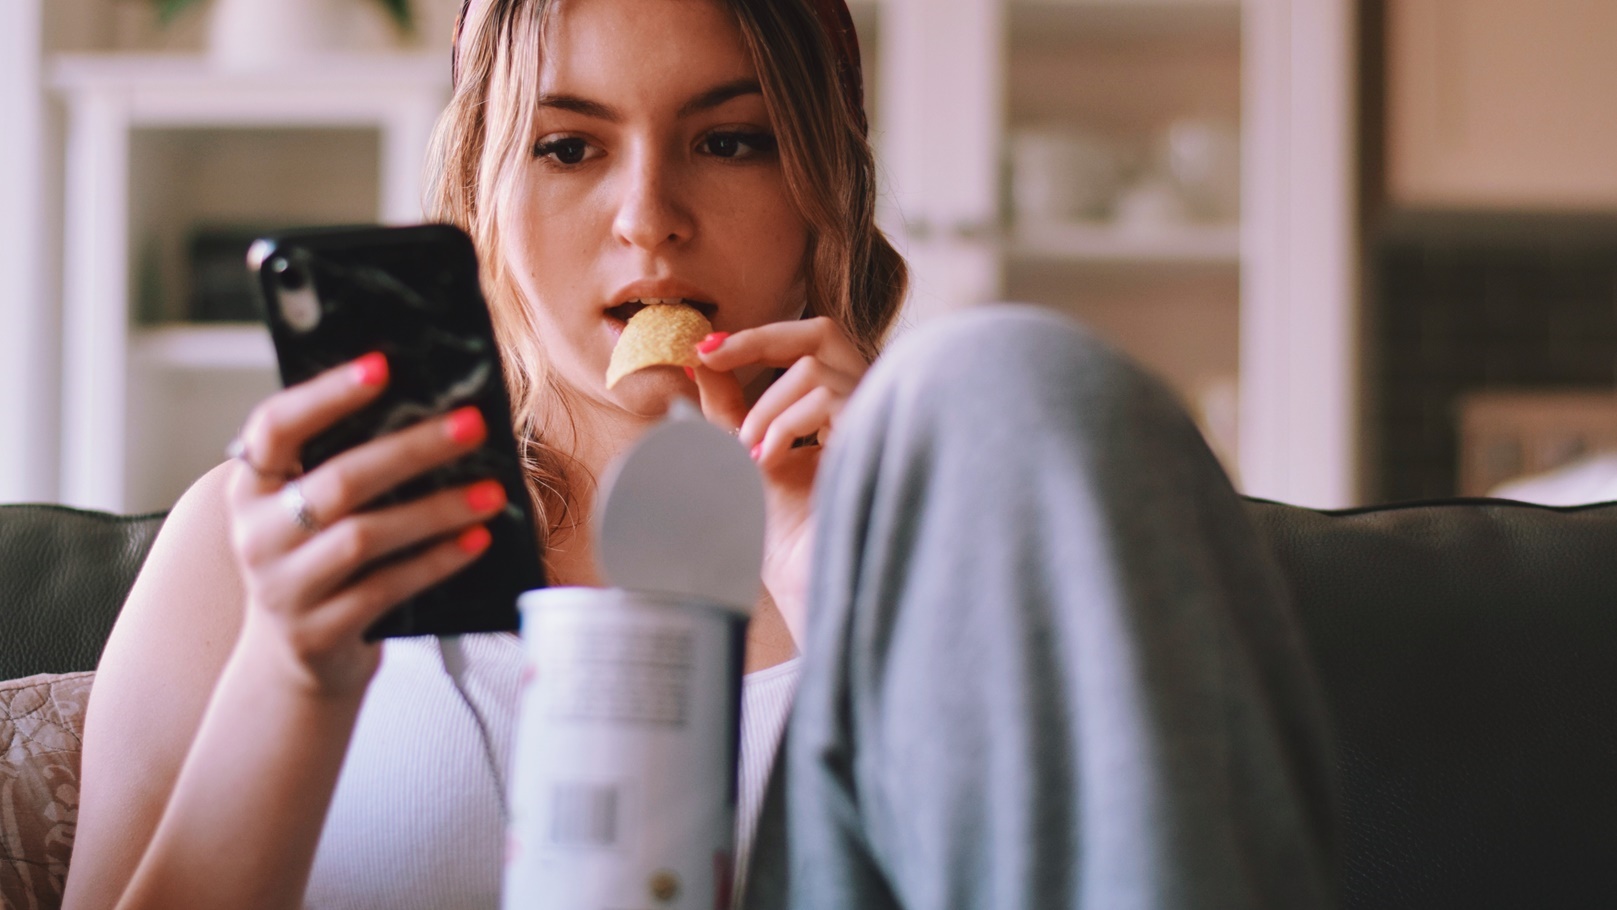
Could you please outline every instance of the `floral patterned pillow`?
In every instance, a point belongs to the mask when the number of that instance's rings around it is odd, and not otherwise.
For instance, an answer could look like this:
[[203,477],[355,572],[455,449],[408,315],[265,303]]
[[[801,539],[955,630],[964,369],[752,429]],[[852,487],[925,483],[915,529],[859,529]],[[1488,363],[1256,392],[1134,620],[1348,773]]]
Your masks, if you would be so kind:
[[44,674],[0,683],[0,907],[24,910],[54,910],[59,907],[75,833],[79,794],[80,758],[84,713],[94,675],[93,671],[65,674]]

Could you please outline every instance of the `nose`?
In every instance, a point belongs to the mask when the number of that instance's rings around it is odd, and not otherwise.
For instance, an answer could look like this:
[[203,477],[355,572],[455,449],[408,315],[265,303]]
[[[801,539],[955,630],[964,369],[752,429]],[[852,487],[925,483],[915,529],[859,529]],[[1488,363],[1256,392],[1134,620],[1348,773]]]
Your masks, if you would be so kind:
[[666,245],[689,241],[694,233],[695,221],[689,208],[681,199],[677,169],[654,151],[646,150],[634,156],[628,167],[613,227],[617,238],[628,245],[647,250],[656,250]]

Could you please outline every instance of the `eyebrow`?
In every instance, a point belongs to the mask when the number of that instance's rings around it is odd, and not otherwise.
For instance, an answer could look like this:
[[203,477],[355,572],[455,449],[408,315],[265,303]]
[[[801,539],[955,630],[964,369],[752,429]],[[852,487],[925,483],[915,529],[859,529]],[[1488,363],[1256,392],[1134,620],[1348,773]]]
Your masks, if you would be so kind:
[[[690,99],[681,106],[677,113],[678,118],[683,118],[718,107],[736,98],[753,94],[762,94],[761,85],[756,79],[743,78],[716,86]],[[543,94],[537,102],[541,108],[564,110],[613,123],[621,123],[624,117],[618,110],[603,103],[575,95],[565,94]]]
[[744,78],[722,84],[693,98],[682,105],[678,113],[681,118],[715,108],[735,98],[753,94],[762,95],[761,85],[756,79]]

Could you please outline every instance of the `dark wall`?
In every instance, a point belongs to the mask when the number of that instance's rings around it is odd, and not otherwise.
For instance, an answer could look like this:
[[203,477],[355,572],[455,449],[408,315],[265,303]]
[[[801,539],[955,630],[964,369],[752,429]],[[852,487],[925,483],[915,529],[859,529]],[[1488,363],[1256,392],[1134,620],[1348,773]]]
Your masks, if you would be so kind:
[[1450,496],[1456,491],[1458,396],[1472,390],[1613,387],[1617,382],[1617,231],[1609,224],[1570,219],[1508,219],[1468,216],[1463,219],[1434,218],[1384,231],[1369,243],[1372,317],[1368,350],[1373,438],[1379,440],[1375,471],[1383,500]]

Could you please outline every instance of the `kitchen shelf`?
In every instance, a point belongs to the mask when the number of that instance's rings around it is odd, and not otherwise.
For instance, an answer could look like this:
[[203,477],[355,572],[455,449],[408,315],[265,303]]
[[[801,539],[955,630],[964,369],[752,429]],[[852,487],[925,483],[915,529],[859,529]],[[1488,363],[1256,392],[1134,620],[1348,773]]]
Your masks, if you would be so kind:
[[1011,0],[1012,11],[1023,9],[1057,9],[1112,12],[1119,11],[1143,14],[1154,14],[1158,12],[1168,12],[1181,13],[1194,10],[1219,11],[1238,16],[1241,8],[1241,0]]
[[1238,266],[1240,251],[1240,229],[1235,224],[1187,225],[1141,228],[1099,223],[1052,224],[1014,228],[1004,243],[1004,252],[1010,263],[1045,264],[1153,265],[1174,264],[1217,265]]
[[1114,39],[1167,34],[1200,34],[1237,37],[1241,27],[1241,0],[1011,0],[1008,7],[1012,44],[1064,42],[1079,37]]
[[216,324],[179,324],[136,330],[131,341],[131,360],[141,367],[178,371],[244,370],[249,371],[275,370],[276,366],[274,351],[266,327],[255,323],[220,323]]
[[223,70],[196,54],[97,53],[56,55],[51,62],[49,80],[53,87],[63,92],[118,88],[128,100],[132,115],[143,122],[280,123],[301,99],[300,91],[321,86],[329,90],[328,104],[314,106],[314,113],[301,113],[294,119],[302,125],[322,110],[345,106],[340,99],[358,96],[362,110],[374,111],[378,90],[387,89],[414,97],[413,92],[441,87],[447,93],[449,74],[443,54],[388,53],[340,54],[313,58],[294,67],[246,71]]
[[[268,224],[374,221],[408,224],[421,220],[422,163],[428,140],[449,92],[449,72],[442,54],[393,53],[335,54],[283,68],[246,72],[223,71],[198,54],[58,54],[47,65],[47,81],[65,107],[63,323],[71,328],[63,342],[61,501],[120,512],[166,507],[208,465],[254,401],[275,387],[273,361],[263,329],[214,324],[178,324],[148,319],[178,314],[178,283],[162,279],[186,224],[257,227]],[[158,278],[151,307],[141,299],[151,276]]]
[[[1238,352],[1243,490],[1316,507],[1352,505],[1357,411],[1353,297],[1357,283],[1352,147],[1354,4],[1342,0],[850,0],[863,48],[873,137],[880,148],[884,221],[908,256],[914,279],[906,317],[915,321],[987,300],[1026,299],[1059,305],[1147,340],[1141,350],[1193,380],[1209,372],[1205,358]],[[222,194],[198,183],[195,204],[162,191],[191,172],[167,148],[191,154],[217,133],[234,145],[207,173],[229,175],[243,159],[233,148],[245,133],[340,133],[331,147],[376,149],[327,155],[365,164],[364,191],[375,207],[348,206],[369,220],[419,219],[421,149],[449,87],[445,53],[352,55],[257,78],[214,71],[200,55],[52,54],[57,49],[107,46],[104,0],[58,0],[47,5],[58,29],[16,28],[32,58],[21,91],[61,103],[61,129],[45,130],[45,154],[31,160],[24,141],[18,185],[47,188],[39,216],[18,221],[26,231],[59,233],[61,295],[24,284],[18,297],[46,318],[8,327],[42,353],[11,398],[44,391],[50,414],[28,407],[28,463],[50,464],[47,496],[78,505],[125,510],[162,506],[216,455],[251,405],[275,385],[267,351],[228,327],[173,323],[190,311],[182,282],[153,280],[141,213],[153,212],[176,223],[194,207],[220,229],[282,221],[245,187]],[[1140,141],[1178,116],[1219,117],[1239,124],[1245,165],[1240,234],[1186,242],[1156,236],[1002,233],[1005,135],[1018,127],[1078,127]],[[19,126],[26,141],[45,118],[25,107]],[[939,226],[923,238],[902,233],[903,221]],[[347,174],[319,184],[358,194]],[[46,9],[45,0],[24,0],[0,9]],[[176,258],[171,242],[157,251],[160,265]]]

